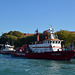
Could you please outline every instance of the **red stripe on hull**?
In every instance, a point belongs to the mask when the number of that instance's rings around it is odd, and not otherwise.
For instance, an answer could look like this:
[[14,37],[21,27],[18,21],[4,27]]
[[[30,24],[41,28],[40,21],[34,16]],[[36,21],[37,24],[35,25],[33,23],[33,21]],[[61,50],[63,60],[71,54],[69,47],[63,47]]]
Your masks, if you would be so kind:
[[57,51],[59,52],[51,52],[39,53],[15,53],[11,54],[14,56],[18,56],[32,59],[44,59],[57,60],[69,60],[74,56],[74,52],[72,51],[59,51],[61,52]]

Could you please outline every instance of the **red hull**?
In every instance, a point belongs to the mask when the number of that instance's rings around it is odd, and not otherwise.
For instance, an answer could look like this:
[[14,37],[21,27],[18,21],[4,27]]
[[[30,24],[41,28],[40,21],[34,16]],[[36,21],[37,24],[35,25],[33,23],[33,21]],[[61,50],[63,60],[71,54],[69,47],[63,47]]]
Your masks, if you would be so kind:
[[37,53],[27,53],[15,52],[11,54],[14,56],[18,56],[32,59],[44,59],[57,60],[71,60],[71,59],[74,55],[74,51],[58,51],[56,52],[51,52]]

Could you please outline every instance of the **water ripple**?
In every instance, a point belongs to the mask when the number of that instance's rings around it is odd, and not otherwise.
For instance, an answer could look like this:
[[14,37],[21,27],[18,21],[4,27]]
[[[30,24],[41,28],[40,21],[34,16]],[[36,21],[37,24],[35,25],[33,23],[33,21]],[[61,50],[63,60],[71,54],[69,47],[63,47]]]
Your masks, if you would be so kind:
[[71,75],[75,75],[75,59],[74,59],[70,61],[61,61],[47,60],[33,59],[19,58],[15,58],[10,56],[12,55],[4,55],[0,54],[0,75],[67,75],[65,74]]

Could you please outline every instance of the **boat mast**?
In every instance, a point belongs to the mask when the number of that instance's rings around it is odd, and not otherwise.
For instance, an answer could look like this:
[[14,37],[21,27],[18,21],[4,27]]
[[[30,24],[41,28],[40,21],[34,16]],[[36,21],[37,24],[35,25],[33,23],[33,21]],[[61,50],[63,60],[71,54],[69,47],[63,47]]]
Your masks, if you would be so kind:
[[53,29],[51,25],[49,31],[51,35],[50,38],[53,39],[55,38],[53,34],[54,34],[54,27]]
[[38,29],[34,32],[36,32],[37,38],[37,42],[39,42],[39,36]]

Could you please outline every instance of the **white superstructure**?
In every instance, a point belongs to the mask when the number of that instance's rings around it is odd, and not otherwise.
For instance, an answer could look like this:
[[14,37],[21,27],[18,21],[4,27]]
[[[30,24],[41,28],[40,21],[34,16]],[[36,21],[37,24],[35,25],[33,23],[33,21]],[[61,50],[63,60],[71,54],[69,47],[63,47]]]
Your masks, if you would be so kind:
[[2,50],[5,51],[15,51],[14,46],[13,46],[6,44],[4,49]]
[[43,41],[44,42],[40,44],[34,43],[36,44],[29,45],[30,48],[33,52],[38,53],[45,52],[58,51],[62,51],[61,46],[61,44],[62,40],[56,39],[55,39],[54,33],[53,35],[54,31],[54,30],[50,25],[50,27],[49,31],[51,35],[49,36],[51,37]]

